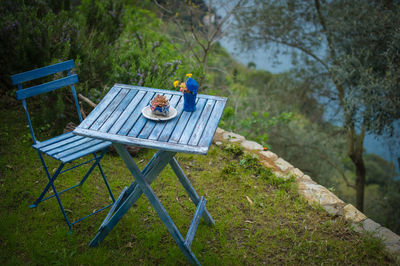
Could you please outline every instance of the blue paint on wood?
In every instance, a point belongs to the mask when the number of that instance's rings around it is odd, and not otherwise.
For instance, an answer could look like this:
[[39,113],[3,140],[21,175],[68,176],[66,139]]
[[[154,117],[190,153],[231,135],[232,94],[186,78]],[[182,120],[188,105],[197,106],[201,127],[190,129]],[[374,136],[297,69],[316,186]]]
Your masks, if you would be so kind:
[[217,101],[216,105],[213,110],[210,117],[200,139],[199,143],[196,145],[201,146],[205,146],[209,147],[210,146],[217,127],[220,119],[222,115],[225,105],[226,102]]
[[148,199],[150,203],[153,207],[164,224],[169,232],[176,242],[190,263],[197,265],[201,265],[189,247],[185,245],[184,240],[178,229],[159,200],[142,174],[140,170],[134,162],[126,149],[123,145],[119,144],[113,144],[125,163],[127,167],[135,178],[136,181],[139,186]]
[[96,120],[102,113],[104,110],[110,103],[120,91],[121,89],[117,87],[114,87],[110,89],[110,90],[106,95],[101,101],[79,126],[80,127],[85,128],[89,128]]
[[57,89],[63,87],[74,84],[78,82],[78,77],[76,74],[69,76],[53,81],[42,84],[28,88],[20,90],[17,90],[16,94],[17,96],[17,100],[21,100],[24,99],[41,94]]
[[154,94],[153,92],[147,92],[145,96],[143,97],[141,101],[136,107],[131,114],[126,122],[123,126],[118,132],[118,135],[127,135],[128,133],[134,125],[136,125],[137,120],[142,116],[141,111],[145,106],[147,106],[149,101],[153,98]]
[[99,130],[103,132],[108,132],[108,131],[117,120],[137,93],[139,91],[135,90],[130,90],[126,96],[120,103],[114,111],[109,117],[106,121],[100,128]]
[[[202,111],[197,109],[195,112],[190,112],[182,111],[182,113],[168,141],[170,143],[177,143],[181,136],[191,116],[197,112],[201,112]],[[199,100],[199,98],[196,99],[196,105]]]
[[[149,140],[157,140],[161,134],[165,127],[170,121],[158,121],[156,125],[151,133],[148,137]],[[170,101],[170,106],[176,108],[180,101],[183,101],[183,98],[179,95],[174,95]],[[178,109],[177,112],[179,112]],[[176,119],[178,118],[173,118]]]
[[68,132],[64,134],[63,134],[47,140],[40,142],[35,143],[37,144],[32,145],[32,147],[36,149],[45,147],[52,144],[63,140],[68,138],[75,137],[76,137],[72,132]]
[[205,129],[207,123],[210,118],[211,120],[211,113],[216,103],[216,101],[212,100],[208,100],[206,105],[196,126],[196,129],[192,135],[188,143],[190,145],[197,145]]
[[[179,165],[175,157],[169,163],[175,174],[191,199],[196,207],[199,203],[200,198],[188,179]],[[211,225],[214,225],[215,223],[213,219],[207,210],[206,208],[204,214],[203,212],[203,217],[206,222]]]
[[104,149],[110,146],[111,144],[112,143],[106,141],[90,147],[84,150],[79,151],[76,153],[69,155],[65,157],[60,158],[61,161],[66,163],[69,162],[70,162],[82,157],[93,153]]
[[201,216],[205,208],[206,200],[205,201],[204,197],[201,197],[195,213],[185,239],[185,245],[188,247],[190,247],[194,238],[195,234],[197,230],[198,225],[200,221]]
[[187,144],[189,140],[189,139],[194,131],[197,131],[197,124],[201,114],[202,114],[204,108],[207,101],[206,99],[199,99],[199,100],[196,106],[196,111],[193,112],[185,128],[185,129],[181,135],[179,141],[180,144]]
[[[73,141],[72,141],[67,144],[60,146],[57,147],[53,149],[51,149],[45,152],[47,154],[55,155],[66,150],[68,150],[73,148],[84,144],[88,142],[94,140],[90,138],[81,137],[80,139],[78,138],[77,138]],[[41,151],[45,151],[43,150],[41,149]],[[76,137],[78,137],[77,135]]]
[[105,141],[102,140],[94,139],[87,138],[90,140],[86,142],[85,143],[66,150],[62,152],[60,152],[54,155],[54,154],[50,152],[49,154],[53,156],[57,159],[58,159],[69,156],[70,155],[75,154],[79,152],[84,151],[89,148],[94,146]]
[[94,130],[98,130],[107,120],[118,106],[128,93],[129,91],[130,90],[122,89],[110,103],[107,107],[102,113],[90,127],[90,129]]
[[70,137],[59,141],[41,148],[40,149],[41,151],[46,153],[52,150],[52,149],[59,148],[59,147],[63,148],[63,146],[68,144],[73,143],[79,140],[84,138],[85,137],[75,136],[73,134],[69,134]]
[[[112,134],[114,134],[118,132],[125,125],[132,121],[131,114],[135,111],[138,106],[138,105],[143,98],[146,93],[147,92],[142,91],[138,91],[138,92],[128,105],[123,111],[119,118],[109,130],[108,132]],[[130,119],[129,121],[127,120]]]
[[[156,121],[145,119],[147,120],[145,125],[140,133],[138,137],[141,138],[147,139],[152,131],[157,124],[161,124],[161,125],[166,123],[167,122],[162,122],[160,123],[158,120],[156,123]],[[170,94],[164,94],[164,95],[169,102],[173,96]]]
[[12,84],[14,85],[26,82],[31,80],[36,79],[59,72],[68,70],[74,68],[74,62],[73,60],[69,60],[64,62],[63,62],[49,66],[44,67],[29,71],[17,74],[11,76]]

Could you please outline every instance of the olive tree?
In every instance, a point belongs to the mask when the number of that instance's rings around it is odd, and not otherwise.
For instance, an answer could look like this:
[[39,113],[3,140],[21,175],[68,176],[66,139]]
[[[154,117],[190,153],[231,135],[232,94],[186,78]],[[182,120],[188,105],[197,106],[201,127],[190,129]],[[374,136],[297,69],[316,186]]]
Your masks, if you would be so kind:
[[396,1],[370,1],[356,0],[352,1],[338,0],[327,1],[321,0],[295,0],[277,1],[253,0],[236,15],[236,33],[245,49],[262,47],[275,49],[277,53],[292,52],[293,61],[304,79],[312,80],[318,90],[318,95],[334,101],[339,108],[340,122],[347,135],[347,154],[355,168],[355,184],[351,183],[346,175],[342,175],[346,182],[356,190],[356,206],[363,211],[366,170],[363,156],[365,135],[369,132],[378,133],[393,133],[392,123],[400,117],[400,91],[399,87],[400,71],[400,7]]

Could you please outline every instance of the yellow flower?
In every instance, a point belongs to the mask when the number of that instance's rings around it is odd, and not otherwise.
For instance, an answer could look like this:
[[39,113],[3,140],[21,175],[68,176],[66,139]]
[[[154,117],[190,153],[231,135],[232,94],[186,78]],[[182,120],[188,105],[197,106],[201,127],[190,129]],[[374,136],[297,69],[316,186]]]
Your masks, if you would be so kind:
[[185,75],[190,78],[193,76],[191,75],[193,74],[189,73]]
[[175,80],[173,84],[175,88],[176,88],[179,83],[179,80]]

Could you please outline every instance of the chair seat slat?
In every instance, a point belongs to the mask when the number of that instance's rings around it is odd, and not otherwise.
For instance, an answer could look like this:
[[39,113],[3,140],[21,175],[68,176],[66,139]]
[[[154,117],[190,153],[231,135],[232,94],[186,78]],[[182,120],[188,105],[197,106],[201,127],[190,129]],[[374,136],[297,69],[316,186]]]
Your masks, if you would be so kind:
[[84,150],[100,143],[104,141],[96,139],[95,139],[88,139],[90,140],[81,145],[73,147],[74,148],[66,149],[66,150],[55,155],[54,154],[54,158],[58,159],[69,156],[76,153],[80,152]]
[[59,159],[65,163],[70,162],[78,158],[80,158],[87,155],[104,149],[110,146],[111,144],[112,143],[108,141],[104,141],[102,142],[86,149],[73,154]]
[[77,139],[74,141],[70,143],[59,147],[51,150],[47,152],[48,155],[53,156],[57,155],[60,153],[78,146],[83,145],[88,142],[94,140],[91,138],[82,137],[81,139]]
[[73,132],[67,132],[67,133],[57,136],[47,140],[41,142],[37,142],[37,143],[32,145],[33,148],[38,149],[45,147],[52,144],[74,136],[72,133]]
[[83,138],[81,137],[75,136],[73,135],[72,137],[59,141],[45,147],[38,149],[41,151],[47,153],[54,149],[61,147],[70,143],[72,143],[81,139]]

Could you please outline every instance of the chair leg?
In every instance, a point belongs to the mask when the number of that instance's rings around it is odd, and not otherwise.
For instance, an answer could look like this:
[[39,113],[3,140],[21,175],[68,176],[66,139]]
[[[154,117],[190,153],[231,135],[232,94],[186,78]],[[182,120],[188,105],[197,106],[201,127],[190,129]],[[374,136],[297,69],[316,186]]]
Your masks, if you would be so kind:
[[66,164],[62,163],[60,165],[52,177],[51,177],[49,173],[46,165],[42,156],[40,152],[38,150],[39,155],[49,181],[45,188],[42,192],[38,199],[29,207],[32,208],[37,207],[37,206],[42,200],[44,196],[50,187],[52,187],[55,196],[57,200],[65,220],[71,232],[72,224],[70,223],[62,204],[57,191],[54,185],[54,182],[58,176],[65,165]]
[[96,159],[95,161],[80,182],[79,185],[83,185],[84,183],[87,179],[96,166],[97,165],[104,181],[111,198],[112,198],[112,201],[115,202],[115,199],[112,192],[100,163],[101,160],[104,156],[108,149],[109,148],[107,148],[103,150],[99,157],[95,154],[97,153],[93,153],[95,159]]
[[94,156],[96,160],[95,161],[87,172],[82,179],[79,184],[79,185],[83,185],[84,183],[87,179],[96,166],[100,161],[106,152],[107,151],[107,147],[106,149],[104,149],[99,157],[96,156],[96,153],[93,153]]

